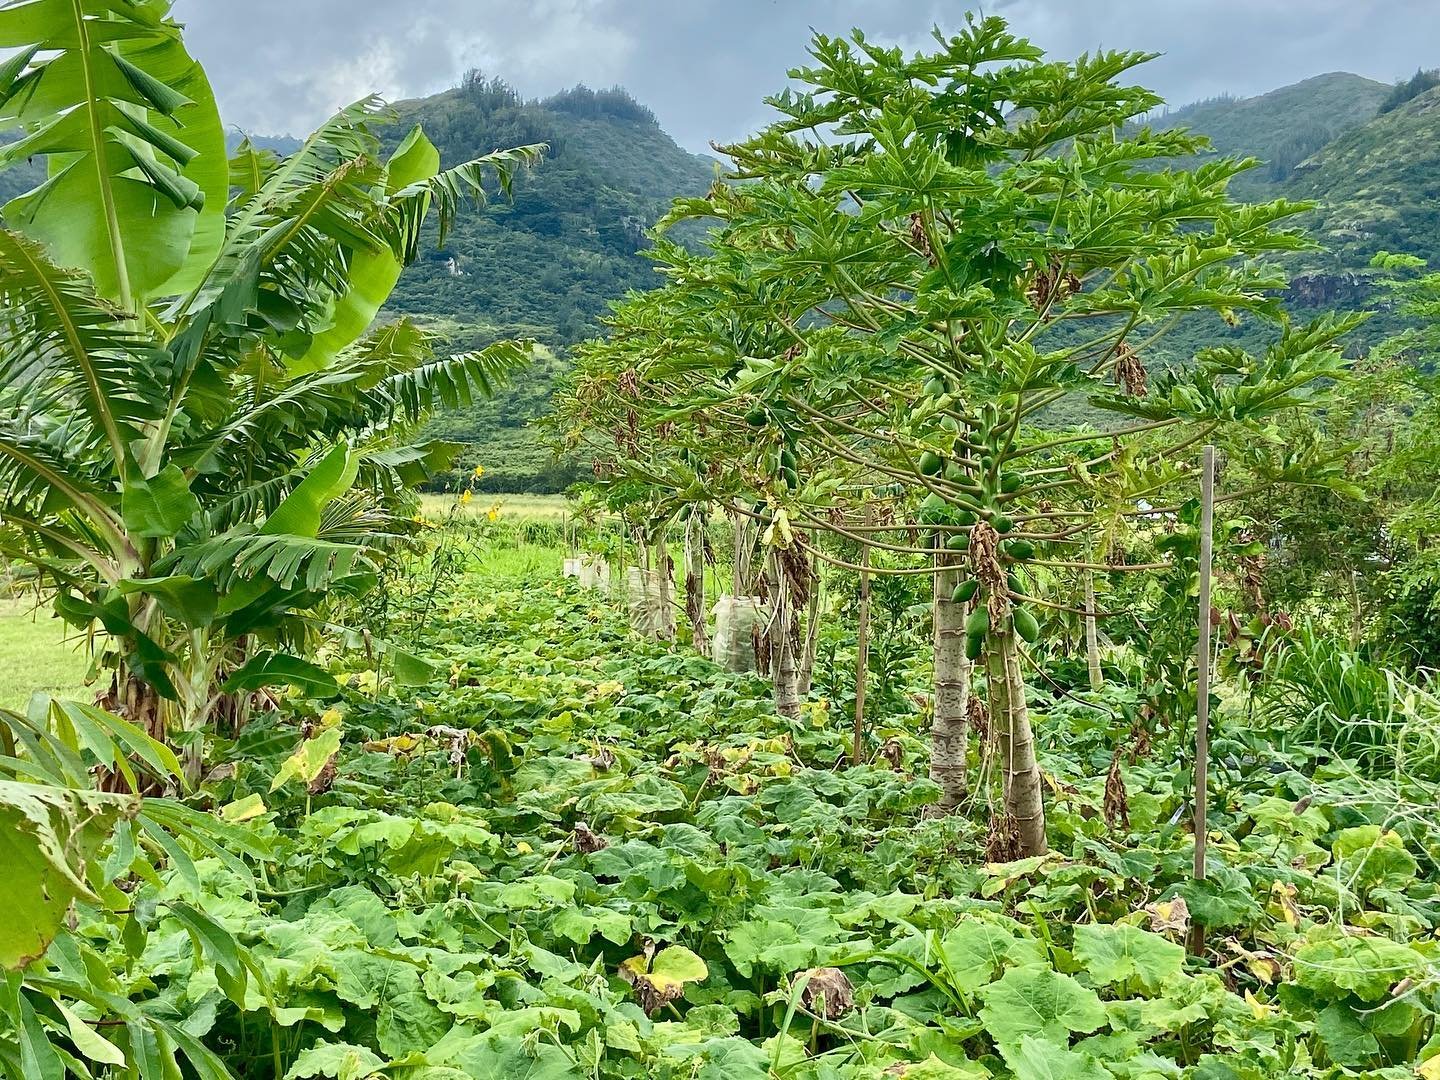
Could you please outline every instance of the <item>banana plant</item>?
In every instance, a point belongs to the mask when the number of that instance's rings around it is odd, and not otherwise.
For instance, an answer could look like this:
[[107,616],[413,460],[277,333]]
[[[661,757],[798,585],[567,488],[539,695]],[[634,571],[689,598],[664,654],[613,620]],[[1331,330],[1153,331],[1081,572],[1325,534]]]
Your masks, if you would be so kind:
[[[1150,55],[1112,52],[1053,62],[996,18],[975,18],[914,56],[863,37],[814,37],[812,66],[792,73],[796,85],[768,101],[780,118],[751,138],[728,148],[734,182],[678,203],[661,227],[689,218],[715,222],[704,254],[661,243],[656,252],[669,279],[663,297],[629,300],[638,332],[599,348],[597,366],[647,373],[643,400],[629,407],[661,409],[668,420],[689,416],[789,452],[778,462],[848,463],[852,488],[780,483],[768,499],[793,522],[931,561],[917,571],[936,575],[936,727],[948,758],[964,739],[964,694],[972,661],[986,679],[999,801],[989,846],[993,857],[1041,854],[1046,846],[1044,810],[1023,666],[1044,648],[1035,609],[1075,606],[1073,597],[1041,596],[1040,580],[1112,568],[1089,557],[1116,528],[1153,526],[1196,480],[1190,451],[1205,439],[1238,449],[1266,445],[1279,465],[1262,483],[1327,483],[1339,477],[1334,459],[1287,457],[1275,420],[1313,411],[1343,366],[1338,345],[1358,319],[1327,316],[1305,327],[1289,325],[1278,303],[1286,278],[1273,257],[1307,246],[1291,223],[1301,203],[1237,204],[1227,184],[1251,162],[1209,158],[1188,170],[1173,164],[1206,149],[1201,138],[1142,126],[1158,97],[1123,80]],[[1164,371],[1158,357],[1167,331],[1196,312],[1232,322],[1247,317],[1273,324],[1272,343],[1254,355],[1226,345],[1198,348]],[[842,513],[857,484],[868,486],[895,524],[863,533]],[[834,558],[796,533],[805,554]]]
[[417,127],[386,158],[375,128],[390,117],[378,99],[365,99],[337,113],[284,160],[244,142],[231,161],[205,72],[187,53],[167,0],[13,0],[0,6],[0,126],[20,131],[0,152],[0,167],[37,156],[45,162],[46,180],[4,206],[0,257],[0,555],[32,566],[60,616],[94,635],[97,664],[111,679],[104,703],[156,737],[201,726],[223,699],[282,681],[323,692],[329,677],[288,652],[300,639],[327,631],[326,601],[366,589],[386,552],[414,533],[408,487],[448,461],[452,446],[413,443],[408,434],[429,410],[482,397],[529,357],[527,344],[507,342],[455,357],[437,355],[430,337],[408,321],[376,324],[380,309],[435,218],[441,240],[466,201],[479,204],[541,155],[541,146],[505,150],[444,169],[435,147]]
[[[218,1056],[171,1018],[147,1010],[121,975],[111,970],[89,933],[76,931],[77,924],[104,925],[107,933],[126,940],[138,955],[147,942],[150,921],[135,910],[134,881],[157,881],[157,864],[164,859],[188,897],[198,893],[201,878],[195,857],[215,859],[253,890],[256,882],[249,865],[272,854],[267,844],[248,831],[170,797],[147,797],[98,789],[109,778],[120,778],[131,792],[146,786],[172,792],[184,785],[181,763],[170,749],[125,720],[93,706],[37,696],[25,715],[0,709],[0,848],[7,865],[0,896],[11,916],[0,930],[0,1070],[8,1075],[61,1080],[66,1076],[90,1076],[96,1067],[116,1067],[141,1077],[179,1076],[182,1059],[201,1077],[228,1080],[232,1075]],[[191,933],[196,961],[215,963],[218,983],[229,1000],[243,1007],[248,992],[271,998],[263,974],[244,947],[214,919],[185,901],[174,899],[164,903],[164,915]]]

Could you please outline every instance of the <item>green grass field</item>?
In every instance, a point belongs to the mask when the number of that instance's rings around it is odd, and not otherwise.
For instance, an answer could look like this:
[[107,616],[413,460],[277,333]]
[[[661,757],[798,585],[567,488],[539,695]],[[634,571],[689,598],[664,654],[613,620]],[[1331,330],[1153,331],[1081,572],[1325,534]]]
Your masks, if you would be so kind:
[[[495,508],[502,519],[527,518],[558,520],[567,514],[567,501],[563,495],[511,494],[495,494],[477,493],[467,505],[458,511],[469,516],[483,516]],[[422,494],[422,511],[428,518],[437,519],[449,513],[456,504],[456,496],[448,494]]]
[[82,684],[89,666],[76,640],[67,640],[67,627],[44,610],[35,611],[30,598],[0,598],[0,707],[23,711],[33,693],[42,690],[58,696],[90,700],[93,692]]

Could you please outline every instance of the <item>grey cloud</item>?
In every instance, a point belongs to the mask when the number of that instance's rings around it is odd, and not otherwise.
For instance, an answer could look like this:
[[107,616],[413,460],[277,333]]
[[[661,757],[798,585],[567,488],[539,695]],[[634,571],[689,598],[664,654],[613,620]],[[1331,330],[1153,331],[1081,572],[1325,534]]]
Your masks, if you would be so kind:
[[[191,50],[207,64],[227,121],[256,132],[300,134],[337,107],[374,90],[392,99],[422,95],[453,85],[470,66],[502,77],[528,95],[546,94],[582,81],[592,86],[624,85],[656,112],[667,130],[690,149],[743,136],[767,118],[762,98],[784,86],[786,69],[804,62],[811,27],[832,34],[863,26],[871,36],[911,47],[923,46],[932,25],[955,26],[971,4],[950,0],[615,0],[401,0],[177,0],[176,15],[188,25]],[[1387,81],[1440,62],[1440,5],[1433,0],[1000,0],[986,6],[1056,56],[1104,47],[1161,52],[1139,77],[1175,104],[1221,93],[1254,94],[1325,71],[1346,70]]]

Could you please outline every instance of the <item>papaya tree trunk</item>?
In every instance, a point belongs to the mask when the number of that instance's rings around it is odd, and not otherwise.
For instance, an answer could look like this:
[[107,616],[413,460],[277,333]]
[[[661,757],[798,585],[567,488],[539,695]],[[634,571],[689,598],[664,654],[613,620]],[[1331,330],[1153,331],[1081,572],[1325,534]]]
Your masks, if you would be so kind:
[[968,779],[967,771],[970,664],[965,652],[965,604],[954,603],[951,598],[960,576],[955,556],[937,553],[933,607],[934,657],[934,704],[931,731],[930,778],[942,788],[938,809],[944,813],[951,813],[966,796]]
[[819,558],[817,554],[811,558],[810,579],[810,593],[808,601],[804,641],[798,677],[798,691],[801,698],[808,697],[813,683],[813,675],[817,651],[822,597]]
[[1084,622],[1087,665],[1089,684],[1092,691],[1099,691],[1103,685],[1103,676],[1100,659],[1097,622],[1095,611],[1095,595],[1093,571],[1087,569],[1083,571],[1085,591],[1084,607],[1085,611]]
[[[862,543],[860,557],[859,601],[857,619],[857,641],[854,722],[852,744],[852,762],[857,765],[862,764],[865,738],[865,702],[868,677],[869,635],[871,599],[870,560],[870,545]],[[871,520],[867,508],[866,524]]]
[[755,590],[753,563],[755,524],[749,516],[736,509],[731,514],[733,526],[733,557],[731,594],[736,597],[753,595]]
[[659,640],[673,642],[676,634],[676,608],[674,592],[674,562],[669,551],[668,530],[662,527],[657,533],[656,544],[656,572],[658,579],[656,590],[656,635]]
[[707,629],[705,587],[704,514],[698,507],[686,523],[685,542],[685,573],[686,613],[691,629],[693,646],[703,655],[709,655],[709,641]]
[[1002,782],[1007,830],[1013,828],[1016,858],[1043,854],[1047,851],[1040,771],[1035,756],[1033,734],[1029,718],[1015,635],[1008,627],[992,631],[987,641],[987,680],[989,687],[992,722],[997,725],[997,746]]
[[772,552],[766,559],[765,570],[767,589],[769,593],[769,626],[768,637],[773,697],[776,709],[782,716],[797,717],[800,711],[800,697],[798,685],[798,667],[796,661],[796,632],[794,612],[788,584],[778,564],[778,556]]

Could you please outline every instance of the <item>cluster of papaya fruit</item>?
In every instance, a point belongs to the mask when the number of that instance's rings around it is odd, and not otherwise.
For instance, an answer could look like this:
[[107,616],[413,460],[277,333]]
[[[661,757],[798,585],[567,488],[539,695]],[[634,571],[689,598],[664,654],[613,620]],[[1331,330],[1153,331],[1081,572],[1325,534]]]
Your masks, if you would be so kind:
[[[978,461],[967,455],[964,464],[957,460],[948,462],[936,450],[924,450],[918,461],[919,473],[928,478],[944,478],[946,492],[931,491],[920,505],[919,522],[949,529],[944,546],[955,553],[968,550],[972,526],[984,521],[1003,539],[1015,530],[1016,522],[1006,510],[1024,487],[1024,475],[999,467],[1007,432],[995,403],[985,404],[967,446],[981,449]],[[990,629],[990,605],[980,601],[966,620],[966,653],[972,660],[979,657]],[[1029,643],[1037,639],[1040,627],[1034,615],[1018,603],[1011,603],[1008,619],[1015,633]],[[1035,555],[1035,544],[1021,536],[1001,540],[1000,554],[1011,564],[1022,563]],[[982,586],[979,578],[963,579],[952,592],[952,602],[963,605],[976,599]],[[1009,593],[1019,596],[1027,595],[1018,567],[1011,565],[1006,582]],[[946,383],[937,376],[926,382],[925,394],[938,398],[946,393]],[[940,426],[958,437],[961,427],[953,416],[944,414]]]
[[[937,451],[928,449],[920,455],[917,465],[922,477],[943,479],[947,487],[945,495],[932,491],[920,505],[921,524],[944,525],[966,528],[984,520],[1002,536],[1012,532],[1016,524],[1004,507],[1017,497],[1024,485],[1023,474],[1002,470],[999,464],[1006,435],[997,407],[989,402],[983,408],[970,445],[984,448],[978,460],[967,455],[964,464],[960,461],[947,462]],[[945,415],[941,427],[955,432],[959,425],[953,416]],[[951,546],[957,550],[965,545],[961,536],[960,542]]]
[[[965,622],[966,654],[970,660],[978,659],[983,650],[985,639],[991,628],[991,614],[989,605],[982,600],[975,605]],[[1011,630],[1027,643],[1032,643],[1039,637],[1039,624],[1034,615],[1016,600],[1012,599],[1008,617]],[[952,594],[952,603],[963,604],[976,599],[980,590],[980,580],[972,577],[960,582]],[[1025,595],[1024,584],[1013,569],[1007,576],[1007,587],[1011,594]]]
[[[782,429],[783,444],[777,449],[767,451],[762,458],[767,475],[782,481],[789,490],[794,491],[799,487],[798,460],[795,450],[794,437],[792,432]],[[764,407],[758,404],[751,407],[746,414],[746,421],[754,428],[766,427],[770,421],[770,416]]]

